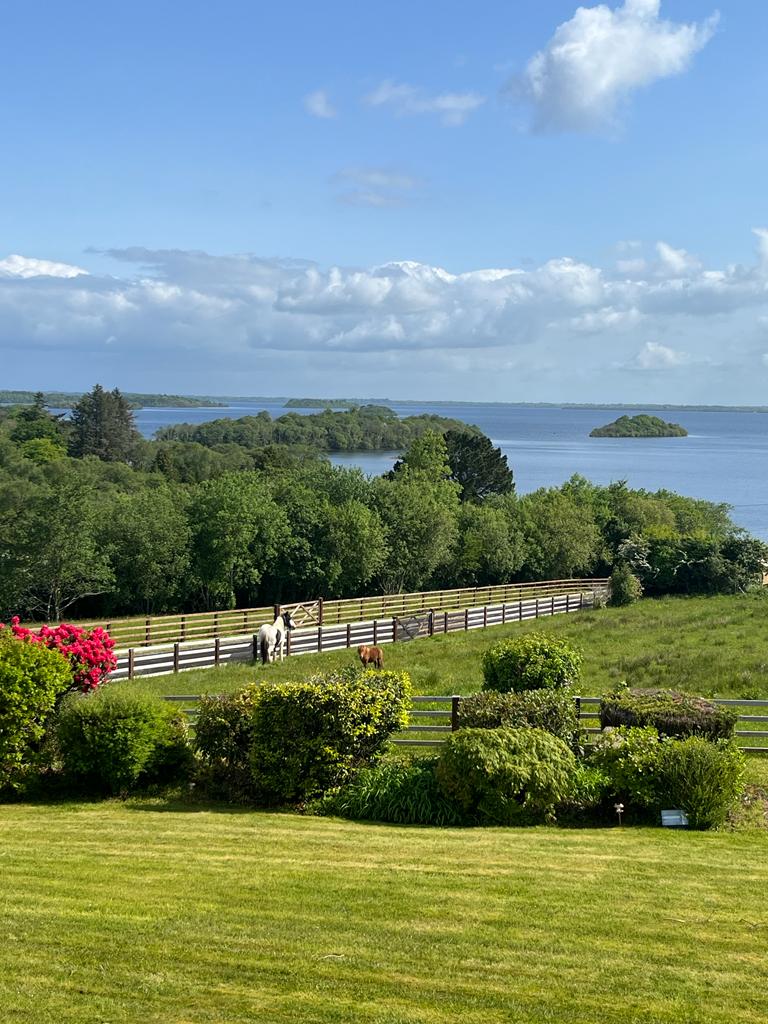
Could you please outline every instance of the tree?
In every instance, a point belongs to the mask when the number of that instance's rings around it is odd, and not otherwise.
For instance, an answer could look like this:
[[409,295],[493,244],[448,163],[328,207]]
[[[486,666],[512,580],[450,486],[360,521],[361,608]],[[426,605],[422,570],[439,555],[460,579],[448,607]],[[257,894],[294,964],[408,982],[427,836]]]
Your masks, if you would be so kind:
[[475,435],[449,430],[445,435],[445,441],[450,471],[450,478],[461,486],[460,498],[465,502],[480,502],[486,499],[489,495],[511,493],[514,489],[514,481],[513,474],[508,465],[507,458],[498,447],[494,447],[490,439],[484,435]]
[[119,461],[131,463],[141,434],[136,430],[133,414],[129,404],[117,388],[108,393],[98,383],[89,394],[84,395],[73,408],[71,417],[72,431],[69,446],[69,454],[77,458],[93,455],[105,461]]
[[10,433],[10,439],[16,443],[22,443],[34,440],[46,440],[59,447],[64,447],[67,429],[63,424],[61,416],[56,416],[48,412],[45,402],[45,395],[41,392],[36,392],[32,405],[21,408],[13,414],[14,425]]
[[525,560],[522,573],[529,579],[557,579],[588,575],[599,555],[601,546],[601,536],[594,519],[568,495],[557,489],[541,489],[520,499],[518,504],[524,538]]
[[459,536],[455,558],[450,567],[447,585],[476,586],[510,581],[519,569],[523,561],[522,539],[516,525],[505,513],[504,509],[487,504],[481,505],[466,503],[461,506],[459,514]]

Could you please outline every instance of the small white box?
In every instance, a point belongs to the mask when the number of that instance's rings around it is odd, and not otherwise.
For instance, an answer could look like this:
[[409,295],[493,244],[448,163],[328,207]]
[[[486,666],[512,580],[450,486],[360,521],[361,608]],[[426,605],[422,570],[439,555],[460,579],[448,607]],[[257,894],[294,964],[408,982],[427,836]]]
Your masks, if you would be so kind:
[[684,811],[676,809],[661,810],[661,826],[671,828],[684,828],[688,827],[688,818]]

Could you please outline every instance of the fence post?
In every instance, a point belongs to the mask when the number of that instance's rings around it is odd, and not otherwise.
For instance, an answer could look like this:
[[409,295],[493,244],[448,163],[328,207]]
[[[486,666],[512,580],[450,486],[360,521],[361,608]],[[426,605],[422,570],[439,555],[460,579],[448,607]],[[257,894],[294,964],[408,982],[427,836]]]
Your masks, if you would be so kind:
[[147,618],[145,621],[145,644],[147,647],[150,643],[151,637],[151,619]]
[[393,632],[392,641],[393,643],[397,642],[397,620],[396,616],[392,616],[392,628]]
[[584,600],[584,596],[583,591],[580,591],[579,596],[579,610],[583,610]]
[[[346,647],[349,648],[351,647],[351,623],[347,623],[346,632]],[[375,643],[375,620],[374,622],[374,645]]]
[[581,730],[581,717],[580,719],[581,711],[581,699],[579,695],[574,698],[576,707],[577,734],[580,734]]
[[219,667],[220,661],[220,639],[216,636],[214,643],[214,663],[215,667]]
[[444,611],[443,620],[444,620],[443,625],[443,631],[446,635],[448,632],[448,610]]
[[465,611],[464,619],[465,619],[464,627],[465,631],[468,631],[469,625],[469,610],[468,607]]
[[506,603],[502,601],[502,624],[504,625],[506,622]]
[[428,635],[433,637],[434,633],[434,611],[430,610],[428,614]]
[[551,599],[551,615],[555,615],[555,599],[554,595],[552,595],[550,601]]
[[318,653],[322,653],[323,649],[323,630],[322,625],[318,625],[317,630],[317,645]]
[[273,608],[274,618],[276,619],[280,616],[281,612],[281,605],[279,604],[274,604]]
[[186,640],[186,615],[181,615],[181,628],[180,632],[182,641]]
[[324,601],[322,597],[320,597],[317,602],[318,608],[318,623],[321,627],[324,622]]
[[538,619],[539,615],[539,599],[537,596],[535,599],[535,618]]
[[218,638],[219,634],[219,612],[215,610],[213,618],[213,625],[214,637]]
[[134,678],[134,649],[130,648],[128,651],[128,679],[131,680]]
[[287,630],[286,635],[286,656],[289,657],[291,656],[291,630]]
[[373,643],[375,647],[378,643],[378,619],[374,618],[373,623]]
[[454,733],[459,727],[459,709],[461,697],[457,695],[453,695],[451,699],[451,729]]
[[258,636],[255,632],[252,636],[252,657],[254,662],[258,660]]
[[177,641],[173,646],[173,669],[174,673],[178,673],[179,669],[179,644]]
[[483,629],[487,628],[487,604],[483,606]]

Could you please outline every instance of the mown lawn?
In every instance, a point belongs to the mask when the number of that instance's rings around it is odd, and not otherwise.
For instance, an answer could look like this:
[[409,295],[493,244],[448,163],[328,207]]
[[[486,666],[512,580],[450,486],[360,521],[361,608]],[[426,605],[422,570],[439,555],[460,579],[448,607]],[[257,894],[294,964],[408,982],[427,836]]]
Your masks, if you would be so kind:
[[[438,695],[475,692],[481,685],[479,657],[482,650],[498,638],[533,629],[553,631],[574,641],[583,649],[585,661],[581,688],[582,695],[598,695],[621,679],[638,686],[669,686],[708,696],[753,698],[768,698],[768,593],[733,597],[647,599],[625,609],[610,608],[540,619],[536,622],[440,636],[385,647],[385,667],[409,670],[416,692]],[[271,666],[237,665],[216,670],[205,669],[124,684],[164,694],[227,691],[259,679],[281,680],[303,678],[312,673],[356,661],[354,650],[337,653],[296,657]]]
[[269,1022],[400,1024],[458,1021],[480,1024],[570,1024],[763,1023],[768,1016],[764,953],[768,924],[768,836],[764,833],[676,833],[650,829],[515,829],[435,830],[367,825],[315,818],[147,802],[5,806],[0,809],[0,1013],[3,1023],[178,1024]]

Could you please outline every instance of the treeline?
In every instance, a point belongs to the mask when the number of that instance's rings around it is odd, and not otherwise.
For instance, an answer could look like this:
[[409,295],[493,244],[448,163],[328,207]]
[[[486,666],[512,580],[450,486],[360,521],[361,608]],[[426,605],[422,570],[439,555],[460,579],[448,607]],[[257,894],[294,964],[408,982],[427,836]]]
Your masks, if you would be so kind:
[[[233,445],[252,468],[196,462],[197,479],[178,480],[177,466],[200,455],[227,457],[196,442],[145,442],[131,455],[132,426],[116,397],[106,402],[102,391],[67,428],[43,409],[6,414],[0,431],[0,619],[14,613],[28,619],[95,617],[260,605],[319,596],[333,597],[610,573],[616,564],[631,568],[649,593],[737,592],[759,581],[768,549],[733,526],[726,507],[665,492],[649,493],[618,483],[603,488],[577,476],[561,486],[518,497],[505,457],[482,434],[428,431],[412,440],[402,460],[388,476],[370,479],[357,469],[336,468],[311,450],[271,444],[261,448]],[[176,453],[166,469],[160,454]],[[69,431],[67,449],[56,432]],[[126,444],[124,460],[115,455]]]
[[[224,407],[224,402],[209,398],[173,395],[124,392],[123,396],[132,408],[177,408]],[[61,392],[40,392],[5,390],[0,390],[0,405],[34,405],[40,395],[46,406],[54,408],[73,408],[83,397],[83,393]]]

